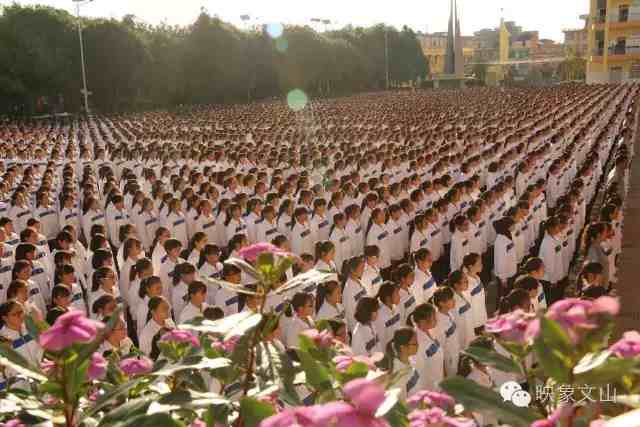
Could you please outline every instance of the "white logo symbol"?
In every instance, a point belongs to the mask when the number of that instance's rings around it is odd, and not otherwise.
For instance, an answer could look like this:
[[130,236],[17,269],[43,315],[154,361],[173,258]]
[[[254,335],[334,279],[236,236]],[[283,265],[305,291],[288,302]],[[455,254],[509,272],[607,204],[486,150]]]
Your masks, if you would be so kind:
[[500,394],[504,401],[511,401],[515,406],[520,407],[528,407],[532,399],[530,394],[526,391],[522,390],[522,387],[517,382],[511,381],[503,384],[500,388]]

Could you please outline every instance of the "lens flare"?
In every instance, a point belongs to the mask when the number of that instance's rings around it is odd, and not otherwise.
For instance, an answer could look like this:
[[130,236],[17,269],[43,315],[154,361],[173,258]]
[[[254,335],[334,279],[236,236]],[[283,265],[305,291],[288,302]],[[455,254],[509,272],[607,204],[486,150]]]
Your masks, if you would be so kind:
[[306,94],[302,90],[298,89],[294,89],[288,93],[287,98],[287,103],[290,108],[295,111],[300,111],[305,108],[308,102],[308,98]]
[[276,39],[282,36],[284,30],[284,26],[280,23],[269,23],[268,25],[267,23],[265,30],[268,35],[272,38]]

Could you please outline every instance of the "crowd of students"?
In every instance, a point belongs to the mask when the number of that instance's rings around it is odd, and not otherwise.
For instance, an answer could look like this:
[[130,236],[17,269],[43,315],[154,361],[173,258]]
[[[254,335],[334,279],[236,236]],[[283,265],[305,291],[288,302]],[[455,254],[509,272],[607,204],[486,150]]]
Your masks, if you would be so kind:
[[[335,272],[334,280],[266,299],[267,309],[286,312],[272,338],[287,350],[296,348],[299,334],[321,319],[327,319],[335,336],[359,356],[385,352],[385,369],[406,371],[399,381],[405,396],[424,389],[436,389],[444,377],[461,374],[485,384],[500,384],[508,379],[459,353],[470,344],[499,347],[482,329],[489,316],[519,309],[535,312],[564,297],[574,266],[581,272],[574,284],[582,297],[591,298],[615,291],[629,163],[632,156],[639,85],[587,86],[573,85],[547,89],[479,90],[374,94],[313,103],[315,122],[301,129],[296,115],[277,102],[244,106],[195,108],[180,112],[101,117],[58,123],[5,123],[0,129],[0,171],[0,302],[1,337],[31,362],[38,363],[44,352],[26,331],[25,314],[51,324],[71,308],[103,320],[121,306],[124,314],[101,348],[105,353],[127,355],[136,347],[149,357],[158,358],[158,338],[171,328],[197,317],[219,319],[244,310],[257,310],[258,300],[213,285],[207,278],[221,278],[230,283],[250,285],[252,278],[224,260],[249,244],[267,241],[299,257],[287,278],[314,268]],[[499,300],[487,302],[487,287],[495,282]],[[595,197],[603,192],[603,202],[592,213]],[[614,166],[611,176],[603,176],[609,158]]]

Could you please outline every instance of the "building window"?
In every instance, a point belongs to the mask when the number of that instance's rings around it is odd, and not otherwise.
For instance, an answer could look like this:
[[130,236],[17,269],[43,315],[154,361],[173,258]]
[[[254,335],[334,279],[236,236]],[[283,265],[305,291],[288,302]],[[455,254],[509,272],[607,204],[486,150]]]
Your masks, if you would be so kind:
[[619,22],[627,22],[629,18],[629,9],[628,5],[620,5],[619,10]]

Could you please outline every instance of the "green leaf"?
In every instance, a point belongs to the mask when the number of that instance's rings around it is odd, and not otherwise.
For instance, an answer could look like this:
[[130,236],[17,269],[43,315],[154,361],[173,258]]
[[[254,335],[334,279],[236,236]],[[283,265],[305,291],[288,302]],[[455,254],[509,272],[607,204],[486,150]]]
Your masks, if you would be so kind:
[[347,369],[346,371],[341,373],[337,373],[337,377],[342,384],[345,384],[350,381],[359,378],[366,378],[369,372],[369,367],[365,363],[359,362],[353,362]]
[[145,396],[145,397],[128,401],[118,406],[104,416],[99,425],[102,426],[111,426],[117,423],[121,422],[130,417],[135,417],[139,415],[144,415],[150,405],[156,398],[155,396]]
[[267,275],[271,273],[274,270],[275,258],[274,254],[270,252],[262,252],[257,256],[256,261],[256,265],[257,269]]
[[40,382],[44,382],[48,379],[41,373],[40,369],[33,366],[20,354],[6,345],[0,344],[0,365],[12,369],[22,376],[30,378]]
[[203,319],[197,319],[192,322],[183,324],[180,327],[184,329],[205,333],[225,335],[231,330],[244,320],[245,320],[254,315],[254,313],[248,311],[246,312],[242,312],[214,321]]
[[41,385],[40,386],[40,391],[43,393],[51,394],[53,396],[60,398],[62,398],[63,394],[63,388],[61,384],[57,382],[51,381],[47,381],[47,382]]
[[573,346],[568,336],[558,323],[545,317],[541,317],[540,320],[541,335],[544,342],[549,348],[557,349],[565,355],[572,354],[574,350]]
[[315,390],[320,392],[332,389],[332,382],[329,370],[312,357],[308,352],[301,350],[296,350],[301,366],[305,373],[308,384],[314,388]]
[[157,376],[169,376],[181,371],[188,370],[217,369],[231,366],[231,361],[227,358],[215,358],[217,359],[202,358],[200,362],[193,364],[186,364],[183,362],[176,364],[167,366],[152,372],[148,375]]
[[38,325],[31,315],[29,315],[25,317],[25,325],[29,334],[30,335],[36,340],[38,340],[40,335],[40,331],[44,329],[45,329],[45,325]]
[[513,359],[504,356],[493,350],[475,346],[471,346],[462,352],[480,363],[507,373],[513,373],[522,374],[522,369]]
[[241,320],[237,325],[232,328],[227,332],[225,336],[225,340],[235,336],[241,336],[245,335],[248,331],[253,329],[260,323],[262,319],[262,314],[256,313],[245,319]]
[[185,424],[175,419],[169,413],[157,413],[150,415],[140,415],[118,424],[118,427],[185,427]]
[[259,427],[260,422],[276,413],[273,407],[268,404],[249,397],[245,397],[240,402],[240,412],[244,427]]
[[402,390],[398,388],[393,388],[385,392],[385,399],[381,405],[380,405],[376,411],[375,416],[379,418],[385,416],[399,401],[399,396]]
[[513,427],[529,427],[531,423],[543,417],[532,410],[528,408],[521,408],[517,407],[510,402],[504,402],[502,398],[494,391],[488,388],[484,387],[469,379],[458,377],[454,377],[444,380],[440,385],[441,389],[453,397],[468,410],[475,411],[487,411],[492,413],[499,419]]
[[619,381],[626,373],[635,368],[637,368],[640,362],[634,359],[608,358],[602,363],[588,371],[578,375],[575,375],[574,380],[575,383],[592,385],[605,385],[610,383]]
[[578,363],[573,369],[573,373],[577,375],[587,372],[603,364],[608,359],[611,354],[611,352],[607,350],[601,352],[595,353],[590,353],[585,355]]
[[208,392],[199,392],[191,390],[182,390],[173,392],[163,396],[158,400],[158,403],[166,405],[177,405],[181,407],[187,407],[191,408],[202,407],[206,407],[209,405],[225,405],[230,403],[228,399],[216,393]]
[[405,404],[401,402],[397,402],[391,409],[390,411],[386,413],[385,418],[391,427],[409,427],[408,416],[409,411]]
[[143,379],[143,377],[139,377],[120,385],[114,388],[100,397],[95,403],[92,408],[83,412],[83,419],[86,417],[92,417],[108,405],[116,403],[119,398],[125,396],[130,390],[138,385]]
[[542,369],[543,374],[557,381],[558,383],[565,384],[569,382],[569,375],[571,368],[569,363],[558,350],[545,345],[542,339],[537,339],[534,343],[534,348],[538,362]]

